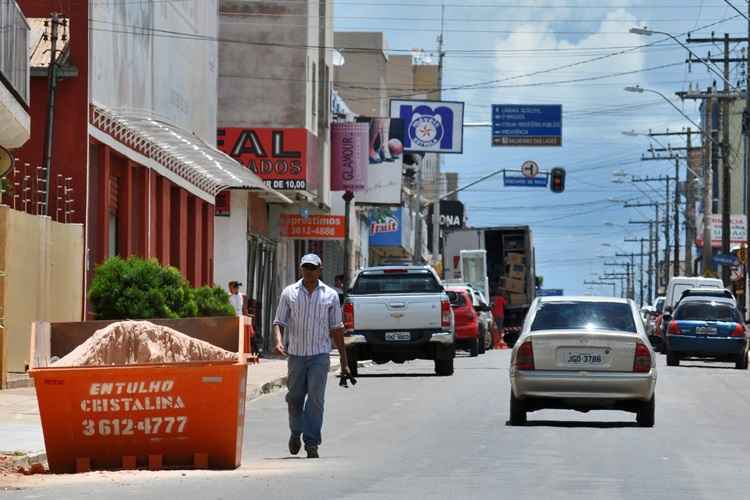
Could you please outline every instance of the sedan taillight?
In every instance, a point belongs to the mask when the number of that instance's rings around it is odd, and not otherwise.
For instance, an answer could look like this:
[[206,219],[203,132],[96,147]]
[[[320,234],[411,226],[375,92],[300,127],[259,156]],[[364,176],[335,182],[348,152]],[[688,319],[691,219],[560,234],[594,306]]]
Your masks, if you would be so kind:
[[636,341],[635,353],[634,357],[633,372],[640,373],[648,373],[651,369],[652,363],[651,354],[647,346],[640,341]]
[[441,328],[450,328],[451,324],[451,308],[449,300],[443,299],[441,302]]
[[515,362],[515,366],[517,370],[535,370],[534,361],[534,356],[532,342],[531,340],[526,340],[519,348],[517,352]]
[[745,326],[743,324],[737,323],[735,328],[731,335],[733,337],[744,337],[746,332]]
[[343,313],[343,320],[344,326],[346,331],[354,331],[354,307],[352,302],[345,302],[343,308],[342,315]]
[[682,334],[682,332],[677,321],[671,321],[668,326],[668,333],[674,335],[678,335]]

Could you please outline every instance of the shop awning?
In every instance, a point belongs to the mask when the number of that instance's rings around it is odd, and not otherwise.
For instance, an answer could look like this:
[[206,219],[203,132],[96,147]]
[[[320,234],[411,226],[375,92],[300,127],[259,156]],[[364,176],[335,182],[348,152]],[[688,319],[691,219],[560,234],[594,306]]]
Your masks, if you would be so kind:
[[263,197],[270,202],[289,204],[294,203],[288,197],[269,187],[254,173],[229,156],[208,144],[199,137],[161,119],[133,112],[116,111],[97,104],[92,104],[90,122],[93,127],[107,134],[138,154],[152,160],[172,174],[186,181],[192,186],[213,197],[225,189],[253,189],[263,191]]

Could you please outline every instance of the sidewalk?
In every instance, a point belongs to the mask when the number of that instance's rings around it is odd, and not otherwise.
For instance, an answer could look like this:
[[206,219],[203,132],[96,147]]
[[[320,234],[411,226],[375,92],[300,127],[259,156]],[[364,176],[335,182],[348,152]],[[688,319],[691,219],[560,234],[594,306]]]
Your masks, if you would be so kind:
[[[39,462],[45,461],[43,432],[34,387],[0,390],[0,454],[17,455],[20,460],[27,460],[32,457]],[[287,387],[287,367],[286,360],[279,358],[261,358],[259,364],[249,365],[248,369],[246,402]],[[338,371],[340,364],[338,354],[331,354],[331,371]]]

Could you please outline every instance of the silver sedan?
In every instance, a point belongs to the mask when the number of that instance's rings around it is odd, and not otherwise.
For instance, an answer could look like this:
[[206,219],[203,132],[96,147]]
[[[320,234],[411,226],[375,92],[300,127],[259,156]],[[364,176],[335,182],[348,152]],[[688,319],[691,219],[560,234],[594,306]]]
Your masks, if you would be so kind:
[[647,337],[638,311],[632,300],[614,298],[578,297],[544,297],[535,300],[528,313],[520,336],[512,352],[510,372],[511,387],[510,425],[524,425],[528,412],[549,408],[584,411],[605,409],[635,412],[638,425],[645,427],[654,426],[656,372],[654,352]]

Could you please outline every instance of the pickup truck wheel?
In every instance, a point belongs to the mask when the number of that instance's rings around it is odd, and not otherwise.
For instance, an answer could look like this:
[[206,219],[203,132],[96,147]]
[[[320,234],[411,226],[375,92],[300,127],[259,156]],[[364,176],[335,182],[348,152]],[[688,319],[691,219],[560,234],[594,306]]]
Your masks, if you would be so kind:
[[349,356],[347,360],[348,362],[348,366],[350,374],[354,377],[358,377],[358,363],[356,357],[352,356]]
[[454,371],[454,357],[443,359],[435,359],[435,371],[436,375],[441,376],[449,376],[453,375]]
[[520,399],[516,398],[511,389],[510,402],[510,416],[509,421],[510,425],[515,426],[521,426],[527,424],[527,414],[524,402]]

